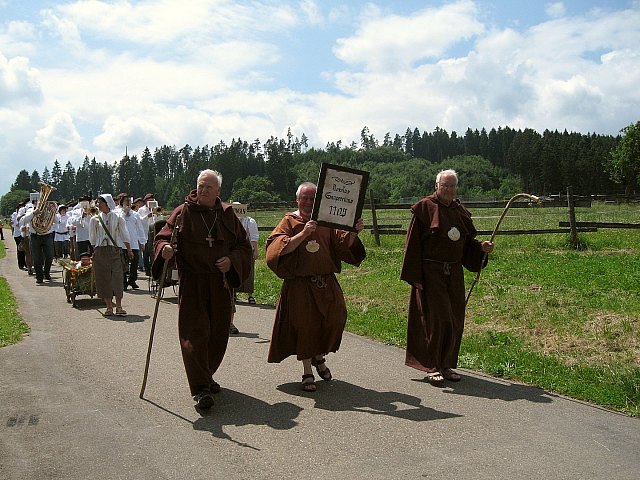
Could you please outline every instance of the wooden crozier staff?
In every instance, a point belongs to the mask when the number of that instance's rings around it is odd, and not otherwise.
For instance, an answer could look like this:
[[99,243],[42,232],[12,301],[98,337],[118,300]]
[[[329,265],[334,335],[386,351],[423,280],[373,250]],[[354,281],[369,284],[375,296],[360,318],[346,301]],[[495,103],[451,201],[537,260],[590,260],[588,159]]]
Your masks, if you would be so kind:
[[[530,202],[534,202],[537,204],[541,203],[539,197],[532,195],[524,193],[520,193],[513,196],[507,203],[494,229],[491,237],[489,241],[493,243],[496,235],[502,222],[511,206],[514,201],[521,198],[527,198]],[[470,288],[465,301],[465,307],[468,302],[473,289],[479,280],[483,268],[481,267],[477,273],[475,278]],[[485,252],[482,259],[480,266],[484,265],[488,254]]]
[[[156,298],[155,308],[151,328],[145,367],[142,385],[139,397],[142,399],[145,391],[147,380],[149,367],[154,335],[159,306],[162,295],[161,293],[164,286],[167,271],[170,261],[165,260],[163,266],[161,276],[159,282],[159,286]],[[182,212],[176,217],[176,221],[170,239],[170,245],[174,247],[177,234],[181,225],[182,216]]]

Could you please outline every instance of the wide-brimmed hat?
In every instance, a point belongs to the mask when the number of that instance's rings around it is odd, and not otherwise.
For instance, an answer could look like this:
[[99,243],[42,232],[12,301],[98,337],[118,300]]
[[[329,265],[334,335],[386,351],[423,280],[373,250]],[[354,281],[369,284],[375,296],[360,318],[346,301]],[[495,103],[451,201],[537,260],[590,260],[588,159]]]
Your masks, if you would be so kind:
[[153,193],[148,193],[144,196],[143,201],[145,202],[152,199],[155,199],[155,194]]
[[140,202],[144,202],[144,199],[142,197],[139,197],[135,198],[133,202],[134,204]]

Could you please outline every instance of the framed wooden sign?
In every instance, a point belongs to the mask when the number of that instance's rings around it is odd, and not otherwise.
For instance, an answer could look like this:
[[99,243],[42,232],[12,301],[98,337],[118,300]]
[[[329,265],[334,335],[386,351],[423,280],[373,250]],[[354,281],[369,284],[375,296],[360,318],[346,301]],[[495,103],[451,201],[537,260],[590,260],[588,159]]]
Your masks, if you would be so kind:
[[355,231],[355,224],[361,216],[369,179],[369,172],[323,163],[321,167],[311,219],[315,220],[321,225],[348,231]]

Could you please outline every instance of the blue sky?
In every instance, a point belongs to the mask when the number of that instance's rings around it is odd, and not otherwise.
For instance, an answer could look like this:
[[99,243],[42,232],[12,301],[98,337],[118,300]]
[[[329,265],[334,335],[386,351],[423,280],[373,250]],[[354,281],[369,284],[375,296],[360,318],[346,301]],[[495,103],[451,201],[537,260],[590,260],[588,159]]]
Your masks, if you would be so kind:
[[298,138],[305,133],[312,146],[323,147],[331,141],[357,142],[364,125],[381,141],[386,132],[402,134],[409,127],[431,132],[436,127],[461,133],[468,129],[501,127],[547,129],[614,134],[640,118],[640,0],[597,1],[585,0],[547,1],[496,0],[418,1],[257,0],[51,1],[0,0],[0,195],[5,194],[21,169],[42,171],[58,160],[63,167],[69,161],[77,168],[86,156],[111,163],[128,153],[140,155],[144,147],[213,145],[239,137],[248,141],[284,136],[289,127]]

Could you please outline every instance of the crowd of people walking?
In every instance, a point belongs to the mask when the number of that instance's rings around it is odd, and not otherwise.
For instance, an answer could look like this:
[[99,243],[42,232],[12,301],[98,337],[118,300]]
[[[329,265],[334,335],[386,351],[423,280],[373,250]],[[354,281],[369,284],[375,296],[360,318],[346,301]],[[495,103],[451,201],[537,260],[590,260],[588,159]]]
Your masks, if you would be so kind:
[[[137,288],[138,270],[159,280],[169,264],[178,274],[178,334],[188,386],[197,408],[207,410],[214,404],[213,395],[223,390],[214,377],[224,359],[230,334],[239,332],[233,322],[237,292],[249,293],[249,304],[255,303],[253,273],[258,256],[258,226],[241,205],[221,202],[222,174],[204,169],[197,178],[195,187],[165,219],[152,194],[134,199],[124,192],[115,197],[106,193],[59,205],[52,219],[42,222],[43,207],[36,195],[18,204],[10,220],[17,251],[17,267],[35,276],[36,284],[51,281],[51,266],[54,258],[77,260],[91,256],[97,291],[105,306],[104,316],[128,316],[122,304],[124,290]],[[360,217],[352,228],[344,230],[322,225],[311,218],[317,191],[315,183],[303,182],[294,194],[298,209],[285,215],[266,240],[266,264],[283,282],[277,303],[267,362],[278,363],[293,355],[302,363],[301,390],[314,393],[317,388],[313,371],[325,382],[334,378],[325,358],[340,348],[347,317],[346,302],[336,276],[341,272],[343,262],[357,266],[366,260],[366,249],[359,236],[365,225]],[[455,370],[464,326],[465,304],[463,267],[475,272],[484,267],[494,244],[477,240],[471,215],[456,197],[458,177],[454,170],[445,170],[436,175],[434,192],[412,206],[400,277],[411,286],[408,313],[406,365],[425,372],[428,382],[438,385],[445,381],[458,381],[462,378]]]

